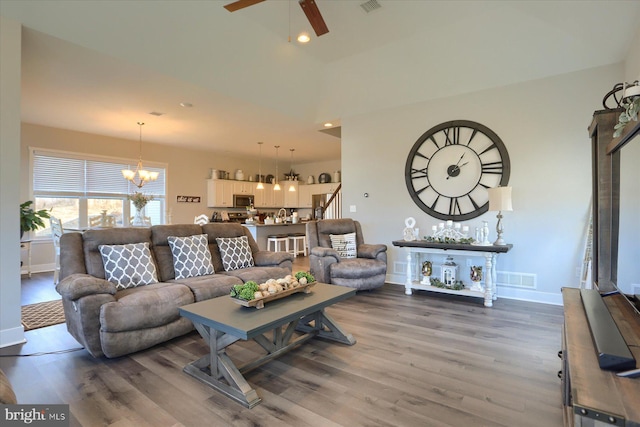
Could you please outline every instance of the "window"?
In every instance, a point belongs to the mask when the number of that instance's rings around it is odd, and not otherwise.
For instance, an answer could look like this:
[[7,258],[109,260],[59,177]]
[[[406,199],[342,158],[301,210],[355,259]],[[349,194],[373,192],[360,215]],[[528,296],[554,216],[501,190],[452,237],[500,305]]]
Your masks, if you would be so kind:
[[[166,201],[166,165],[150,163],[145,165],[146,169],[160,173],[157,180],[146,184],[141,190],[123,178],[121,169],[135,169],[137,161],[102,157],[96,157],[79,154],[36,149],[31,151],[33,178],[32,186],[35,205],[35,209],[51,209],[51,214],[61,219],[64,228],[73,229],[81,229],[104,225],[127,226],[136,209],[126,197],[137,190],[154,196],[154,200],[145,207],[143,214],[150,218],[152,224],[162,224],[165,220],[164,216]],[[49,237],[51,232],[48,223],[46,229],[40,229],[35,233],[35,237]]]

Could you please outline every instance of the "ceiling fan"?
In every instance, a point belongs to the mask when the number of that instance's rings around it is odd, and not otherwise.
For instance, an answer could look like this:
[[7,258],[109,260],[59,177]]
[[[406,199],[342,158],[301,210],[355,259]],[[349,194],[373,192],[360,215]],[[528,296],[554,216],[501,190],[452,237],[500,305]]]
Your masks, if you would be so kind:
[[[297,0],[318,37],[329,32],[328,28],[314,0]],[[229,12],[233,12],[256,4],[266,0],[238,0],[224,6]]]

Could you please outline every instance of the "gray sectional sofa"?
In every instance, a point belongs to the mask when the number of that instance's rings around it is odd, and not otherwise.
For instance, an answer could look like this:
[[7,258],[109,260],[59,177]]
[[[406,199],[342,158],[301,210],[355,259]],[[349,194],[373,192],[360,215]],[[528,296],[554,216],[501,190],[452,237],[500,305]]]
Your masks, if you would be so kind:
[[[247,229],[239,224],[229,223],[210,223],[203,226],[192,224],[160,225],[147,228],[120,228],[89,230],[83,233],[66,233],[62,235],[60,256],[61,280],[55,288],[62,297],[68,332],[95,357],[117,357],[145,349],[189,332],[194,328],[191,322],[179,315],[178,310],[180,306],[228,294],[233,285],[252,280],[260,283],[272,278],[277,279],[292,273],[293,256],[289,253],[260,251],[255,241]],[[156,267],[157,283],[125,288],[118,287],[111,281],[104,279],[111,274],[109,266],[106,274],[100,246],[112,248],[117,245],[143,244],[147,242],[150,251],[151,267]],[[169,244],[169,237],[185,238],[206,234],[214,273],[177,279],[174,267],[174,255]],[[240,238],[246,236],[254,266],[225,271],[222,257],[230,252],[221,253],[217,238],[233,238]],[[122,256],[126,268],[138,266],[125,264],[132,258]]]

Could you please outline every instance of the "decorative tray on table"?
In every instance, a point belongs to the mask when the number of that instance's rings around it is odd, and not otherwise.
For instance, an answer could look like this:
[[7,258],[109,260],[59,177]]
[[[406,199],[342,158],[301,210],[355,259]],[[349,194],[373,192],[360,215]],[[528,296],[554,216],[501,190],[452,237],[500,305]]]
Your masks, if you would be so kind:
[[274,301],[299,292],[309,293],[312,287],[316,282],[311,274],[304,272],[298,272],[295,276],[289,275],[281,279],[270,279],[266,282],[259,285],[255,282],[249,281],[241,285],[235,285],[231,290],[230,295],[232,300],[238,304],[247,307],[263,308],[266,302]]
[[257,309],[263,308],[265,303],[283,298],[296,293],[301,292],[307,293],[311,292],[311,287],[317,283],[315,282],[304,285],[301,285],[297,287],[275,293],[268,296],[257,299],[249,300],[249,301],[238,298],[232,297],[231,298],[234,302],[240,305],[247,307],[254,307]]

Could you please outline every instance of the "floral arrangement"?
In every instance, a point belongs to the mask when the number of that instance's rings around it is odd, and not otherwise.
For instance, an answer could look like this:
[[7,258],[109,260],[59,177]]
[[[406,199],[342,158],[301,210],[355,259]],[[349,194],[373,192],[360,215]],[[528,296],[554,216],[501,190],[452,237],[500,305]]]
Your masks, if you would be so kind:
[[450,237],[439,237],[435,238],[431,236],[424,236],[423,239],[429,242],[436,243],[460,244],[471,244],[475,242],[475,238],[462,238],[458,239]]
[[151,195],[146,195],[140,192],[135,192],[135,193],[127,197],[133,204],[136,209],[139,210],[143,209],[146,205],[147,204],[155,198]]

